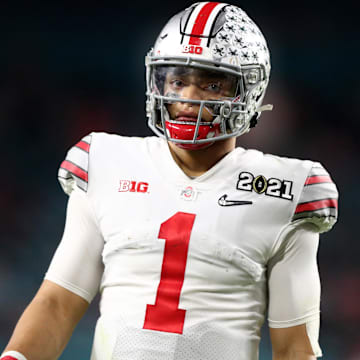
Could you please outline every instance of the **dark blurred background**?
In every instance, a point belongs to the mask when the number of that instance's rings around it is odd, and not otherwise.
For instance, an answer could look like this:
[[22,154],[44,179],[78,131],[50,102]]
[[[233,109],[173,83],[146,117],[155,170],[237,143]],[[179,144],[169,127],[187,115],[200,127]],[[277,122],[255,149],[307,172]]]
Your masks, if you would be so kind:
[[[0,6],[0,147],[3,174],[0,178],[0,351],[6,345],[17,319],[40,285],[62,233],[67,199],[56,180],[58,167],[69,147],[91,131],[104,131],[130,135],[150,135],[146,122],[144,107],[144,56],[169,17],[192,2],[147,1],[72,3],[50,1],[41,5],[31,2],[2,2]],[[360,5],[352,1],[332,2],[321,0],[294,2],[244,0],[233,4],[240,6],[257,22],[267,39],[272,55],[272,77],[265,102],[274,104],[273,113],[264,113],[259,126],[250,133],[239,138],[239,145],[281,155],[318,160],[328,169],[340,192],[340,219],[332,232],[323,235],[318,256],[322,281],[322,327],[320,339],[325,359],[360,360],[360,267],[358,263],[360,246],[357,231],[360,196],[359,181],[359,109],[360,84],[359,80],[360,32],[358,16]],[[93,329],[98,310],[96,300],[75,332],[61,359],[89,358]],[[271,350],[265,327],[260,359],[271,359]]]

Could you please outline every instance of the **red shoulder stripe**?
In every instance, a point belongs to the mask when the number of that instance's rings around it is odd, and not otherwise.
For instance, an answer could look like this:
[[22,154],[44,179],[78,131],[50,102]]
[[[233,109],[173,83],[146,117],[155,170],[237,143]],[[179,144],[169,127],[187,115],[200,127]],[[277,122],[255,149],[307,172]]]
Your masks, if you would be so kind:
[[75,146],[85,151],[85,152],[89,152],[90,146],[91,145],[87,143],[81,140],[81,141],[78,142]]
[[220,3],[218,2],[210,2],[206,4],[205,4],[197,16],[195,21],[191,32],[191,36],[189,41],[189,45],[200,45],[201,43],[201,38],[199,38],[203,33],[205,27],[209,17],[214,8]]
[[60,167],[72,173],[79,178],[86,182],[88,182],[88,176],[87,172],[82,169],[76,165],[66,160],[64,160],[61,165]]
[[318,200],[310,202],[300,204],[296,207],[295,214],[296,214],[307,211],[314,211],[326,208],[336,208],[338,207],[338,203],[337,199],[321,199],[323,200]]
[[9,356],[2,357],[1,360],[17,360],[17,359],[13,357],[8,355]]
[[326,175],[323,175],[319,176],[311,176],[307,177],[305,184],[306,185],[316,184],[321,183],[332,183],[330,176]]

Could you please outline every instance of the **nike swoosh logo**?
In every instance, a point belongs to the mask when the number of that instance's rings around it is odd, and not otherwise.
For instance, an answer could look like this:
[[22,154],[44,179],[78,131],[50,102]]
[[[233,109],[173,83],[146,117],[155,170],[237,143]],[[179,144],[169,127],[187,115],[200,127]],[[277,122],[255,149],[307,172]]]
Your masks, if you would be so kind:
[[225,194],[219,198],[218,203],[221,206],[228,206],[245,205],[249,205],[253,203],[252,201],[248,201],[234,200],[227,200],[227,194]]

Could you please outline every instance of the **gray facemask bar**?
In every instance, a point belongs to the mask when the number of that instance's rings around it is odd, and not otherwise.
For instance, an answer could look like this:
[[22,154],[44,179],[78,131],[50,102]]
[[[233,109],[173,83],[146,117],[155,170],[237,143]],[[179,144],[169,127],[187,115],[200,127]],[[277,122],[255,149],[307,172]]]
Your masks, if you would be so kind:
[[[151,51],[146,60],[147,105],[148,125],[156,135],[174,143],[190,144],[201,143],[206,143],[225,139],[243,134],[249,130],[250,126],[250,120],[245,121],[246,114],[246,110],[240,110],[239,107],[246,108],[246,101],[249,93],[253,89],[247,89],[241,88],[239,101],[234,101],[222,100],[218,101],[204,100],[193,100],[170,97],[158,95],[152,92],[151,73],[152,66],[167,65],[190,66],[211,71],[218,70],[241,78],[243,74],[239,67],[226,65],[219,62],[208,61],[204,60],[199,61],[188,57],[171,57],[151,56]],[[200,107],[193,139],[189,140],[175,139],[169,136],[166,130],[165,121],[177,123],[170,119],[164,103],[180,102],[200,105]],[[196,139],[198,135],[200,125],[205,125],[212,126],[215,122],[207,123],[201,122],[202,114],[203,110],[206,105],[210,106],[214,105],[220,107],[220,114],[214,119],[220,123],[220,128],[222,135],[207,139]],[[257,86],[259,82],[265,79],[265,68],[260,65],[248,65],[241,68],[245,70],[259,69],[260,73],[260,78],[253,87]],[[157,119],[156,111],[160,108],[161,119]],[[245,117],[242,121],[236,120],[241,114]],[[230,132],[227,134],[227,127]]]
[[[155,110],[160,110],[161,118],[161,128],[156,120],[152,123],[149,122],[149,125],[156,134],[166,138],[168,140],[180,143],[189,144],[200,143],[212,141],[222,138],[222,139],[235,136],[233,133],[227,133],[227,127],[224,123],[231,118],[230,116],[236,117],[241,114],[245,114],[245,110],[235,109],[246,105],[241,102],[236,102],[225,100],[220,101],[214,100],[193,100],[177,98],[151,94],[151,96],[155,101]],[[183,124],[185,122],[169,119],[165,104],[179,102],[199,105],[200,107],[196,123],[190,123],[196,126],[193,139],[191,140],[183,140],[170,138],[165,130],[165,121],[175,124]],[[200,125],[207,126],[213,126],[219,121],[220,129],[223,135],[220,135],[215,138],[203,139],[197,139]],[[215,115],[214,121],[208,122],[201,121],[203,111],[205,107],[211,107],[213,106],[220,107],[220,113]],[[220,116],[220,122],[218,119]]]

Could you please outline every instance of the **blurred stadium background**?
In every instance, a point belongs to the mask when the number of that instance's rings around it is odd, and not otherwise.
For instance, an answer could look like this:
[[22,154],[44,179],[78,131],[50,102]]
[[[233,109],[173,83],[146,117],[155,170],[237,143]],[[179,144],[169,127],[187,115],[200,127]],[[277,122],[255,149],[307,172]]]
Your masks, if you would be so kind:
[[[5,346],[19,316],[38,288],[62,234],[67,199],[56,180],[57,170],[68,148],[90,131],[116,132],[125,135],[149,135],[144,112],[144,57],[158,33],[169,17],[191,3],[155,0],[146,2],[72,3],[49,1],[38,6],[32,2],[2,2],[0,6],[1,75],[0,86],[0,144],[3,174],[0,178],[0,235],[0,350]],[[360,94],[358,5],[352,1],[332,2],[322,0],[294,2],[244,0],[233,4],[244,8],[263,30],[272,54],[272,76],[265,103],[274,103],[273,113],[264,113],[259,126],[249,134],[239,138],[239,145],[281,155],[321,161],[330,172],[340,191],[340,221],[330,233],[322,236],[319,255],[320,272],[322,280],[322,327],[320,340],[325,360],[360,360],[360,287],[359,244],[357,230],[360,197],[359,182],[359,102]],[[96,300],[75,332],[61,359],[89,358],[93,329],[98,310]],[[272,359],[265,325],[260,359]]]

